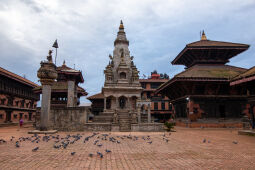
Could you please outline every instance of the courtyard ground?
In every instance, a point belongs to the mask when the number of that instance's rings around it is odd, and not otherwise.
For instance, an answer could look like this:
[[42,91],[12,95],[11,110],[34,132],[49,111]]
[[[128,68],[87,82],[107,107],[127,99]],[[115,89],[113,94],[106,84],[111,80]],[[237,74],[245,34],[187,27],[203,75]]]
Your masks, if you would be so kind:
[[[0,142],[0,169],[71,169],[146,169],[213,169],[255,169],[255,137],[251,136],[242,136],[237,134],[237,130],[223,129],[198,129],[176,128],[176,132],[168,133],[158,132],[102,132],[86,139],[86,137],[94,135],[92,132],[60,132],[48,137],[43,137],[44,135],[38,135],[42,137],[30,137],[33,135],[27,134],[28,130],[33,129],[30,127],[20,129],[17,127],[5,127],[0,129],[0,139],[5,139],[7,143]],[[69,141],[70,144],[64,150],[63,145]],[[22,140],[17,144],[21,147],[16,147],[16,141]],[[103,153],[102,159],[97,152]],[[37,151],[32,151],[35,147],[39,147]],[[53,148],[54,145],[58,147],[62,145],[60,148]],[[11,136],[15,137],[11,142]],[[106,153],[106,149],[112,152]],[[55,144],[55,140],[60,142]],[[23,140],[24,139],[19,137],[29,138]],[[76,153],[71,155],[72,151]],[[70,137],[66,136],[70,133]],[[96,139],[98,141],[95,145]]]

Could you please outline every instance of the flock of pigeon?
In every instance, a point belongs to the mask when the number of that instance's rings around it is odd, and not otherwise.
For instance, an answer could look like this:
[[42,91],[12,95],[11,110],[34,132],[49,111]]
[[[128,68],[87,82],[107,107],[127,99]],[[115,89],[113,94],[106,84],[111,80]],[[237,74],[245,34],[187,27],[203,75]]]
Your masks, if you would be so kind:
[[[108,141],[114,143],[119,144],[125,140],[126,139],[133,140],[131,141],[144,140],[147,144],[152,144],[152,141],[150,136],[139,136],[141,137],[136,136],[132,136],[131,134],[127,135],[115,136],[111,136],[110,133],[108,134],[93,133],[92,135],[83,137],[83,136],[78,133],[78,134],[73,135],[67,134],[66,136],[62,137],[59,135],[41,135],[35,134],[29,137],[19,137],[16,141],[14,136],[11,137],[10,141],[15,141],[15,145],[16,148],[20,148],[22,142],[30,141],[31,143],[35,143],[39,144],[41,142],[46,142],[53,141],[53,148],[56,149],[65,149],[70,146],[74,144],[78,141],[83,139],[83,143],[87,143],[90,140],[94,140],[93,143],[95,145],[99,148],[103,147],[102,141]],[[100,156],[98,157],[103,158],[103,153],[99,152],[99,151],[95,153],[97,154],[89,153],[88,157],[92,157],[95,155]],[[167,143],[169,140],[164,133],[163,137],[163,141],[164,139]],[[38,146],[34,148],[33,147],[32,152],[35,152],[39,150]],[[105,149],[105,153],[108,154],[112,152],[111,150],[107,149]],[[8,142],[0,138],[0,144],[2,143],[6,143]],[[77,152],[71,152],[72,157]]]
[[[73,135],[68,134],[64,137],[59,136],[61,135],[48,135],[40,136],[37,134],[32,135],[34,136],[28,137],[21,137],[16,140],[15,147],[18,148],[20,147],[22,142],[29,141],[33,143],[38,143],[42,141],[45,142],[53,141],[54,142],[53,147],[55,149],[65,149],[83,138],[83,136],[78,133],[79,134]],[[84,137],[83,143],[87,143],[90,140],[94,140],[93,144],[100,148],[103,146],[102,141],[107,141],[119,144],[125,139],[130,139],[128,140],[136,141],[140,139],[145,141],[149,144],[153,144],[150,136],[141,136],[141,137],[129,135],[115,136],[117,137],[110,136],[110,134],[106,134],[94,133],[92,135]],[[168,143],[169,139],[165,133],[164,133],[162,138],[164,142]],[[96,152],[96,156],[97,155],[101,158],[103,158],[103,153],[99,152]],[[0,144],[3,144],[8,142],[4,139],[0,139]],[[204,138],[202,143],[207,143],[205,142],[211,143],[211,141]],[[32,152],[36,152],[39,148],[38,146],[34,148],[33,147]],[[112,152],[111,150],[105,149],[105,153],[107,154]],[[93,153],[89,153],[88,157],[93,157],[94,155]],[[13,141],[15,138],[13,135],[9,141]],[[237,140],[232,142],[234,144],[238,144]],[[71,155],[75,155],[76,152],[71,152]],[[171,133],[169,133],[170,137]]]

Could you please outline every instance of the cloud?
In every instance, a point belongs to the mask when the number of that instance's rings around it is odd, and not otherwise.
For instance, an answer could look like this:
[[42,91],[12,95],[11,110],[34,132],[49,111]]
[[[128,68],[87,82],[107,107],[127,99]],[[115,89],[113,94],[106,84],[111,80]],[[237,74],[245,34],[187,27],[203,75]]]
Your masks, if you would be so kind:
[[148,74],[155,69],[161,72],[170,74],[171,77],[183,70],[184,66],[172,66],[170,63],[186,45],[188,43],[199,40],[199,32],[204,28],[209,39],[251,44],[251,48],[246,52],[232,59],[229,64],[248,68],[253,66],[255,49],[252,47],[255,39],[253,16],[255,16],[255,2],[251,0],[240,1],[234,0],[224,0],[220,1],[210,0],[205,1],[201,0],[186,0],[182,1],[176,0],[128,0],[124,1],[116,0],[42,0],[14,0],[0,1],[0,37],[1,62],[0,66],[20,74],[26,74],[28,78],[35,82],[37,82],[36,71],[39,67],[40,60],[44,60],[56,37],[59,43],[58,56],[57,61],[58,65],[62,64],[64,58],[69,66],[82,70],[86,82],[82,85],[91,95],[100,91],[104,81],[103,71],[108,62],[108,54],[113,52],[113,43],[117,33],[120,19],[123,19],[126,33],[130,43],[130,49],[131,53],[135,58],[134,60],[141,74]]

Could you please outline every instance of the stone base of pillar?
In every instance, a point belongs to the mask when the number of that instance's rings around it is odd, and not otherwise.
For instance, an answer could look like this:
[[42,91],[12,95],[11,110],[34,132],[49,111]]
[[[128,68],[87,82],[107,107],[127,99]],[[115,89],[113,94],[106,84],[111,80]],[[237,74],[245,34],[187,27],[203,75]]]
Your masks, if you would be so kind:
[[47,130],[49,131],[45,130],[47,131],[35,130],[31,130],[33,131],[28,131],[28,134],[54,134],[58,132],[57,130]]

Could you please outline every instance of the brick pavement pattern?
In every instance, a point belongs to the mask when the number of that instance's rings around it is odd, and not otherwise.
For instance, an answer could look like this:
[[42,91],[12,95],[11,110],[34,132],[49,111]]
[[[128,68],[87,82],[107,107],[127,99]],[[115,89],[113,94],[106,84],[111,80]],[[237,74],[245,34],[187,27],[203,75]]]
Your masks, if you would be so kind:
[[[36,137],[31,138],[32,135],[26,134],[32,127],[19,129],[18,127],[6,127],[0,129],[0,139],[5,139],[7,143],[0,142],[0,169],[48,169],[46,170],[55,169],[108,169],[112,170],[117,169],[176,169],[246,169],[255,169],[255,137],[251,136],[242,136],[237,134],[237,130],[223,129],[196,129],[176,128],[177,132],[168,133],[160,132],[107,132],[101,132],[86,140],[86,137],[93,135],[92,132],[62,132],[52,135],[46,139],[45,135],[39,135],[38,140],[33,141]],[[20,137],[29,137],[27,140],[19,142],[20,148],[15,147],[16,142]],[[62,145],[60,148],[53,148],[54,145],[58,146],[68,142],[74,144],[70,144],[64,149]],[[38,151],[32,151],[35,147],[39,147]],[[103,153],[102,159],[97,152]],[[51,137],[59,135],[59,139]],[[71,137],[65,139],[69,133]],[[15,137],[11,142],[10,140],[12,136]],[[106,149],[112,152],[106,153]],[[105,138],[104,134],[109,134]],[[55,140],[60,142],[55,144]],[[94,156],[89,156],[90,152]],[[76,154],[71,155],[72,151]],[[48,138],[51,139],[47,142]]]

